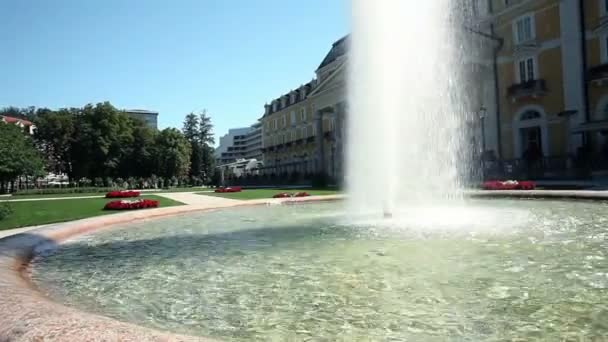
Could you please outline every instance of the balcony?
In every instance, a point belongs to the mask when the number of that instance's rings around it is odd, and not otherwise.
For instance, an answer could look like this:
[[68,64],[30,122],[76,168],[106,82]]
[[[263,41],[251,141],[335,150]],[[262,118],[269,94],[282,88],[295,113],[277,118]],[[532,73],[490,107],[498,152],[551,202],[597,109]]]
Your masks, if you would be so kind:
[[315,141],[315,137],[313,136],[309,137],[306,139],[307,144],[308,143],[311,143]]
[[608,63],[607,63],[590,68],[588,72],[588,81],[600,86],[604,85],[604,86],[608,85]]
[[535,98],[545,95],[547,91],[546,84],[545,80],[539,79],[541,80],[533,80],[513,85],[508,88],[508,96],[514,101],[522,99]]

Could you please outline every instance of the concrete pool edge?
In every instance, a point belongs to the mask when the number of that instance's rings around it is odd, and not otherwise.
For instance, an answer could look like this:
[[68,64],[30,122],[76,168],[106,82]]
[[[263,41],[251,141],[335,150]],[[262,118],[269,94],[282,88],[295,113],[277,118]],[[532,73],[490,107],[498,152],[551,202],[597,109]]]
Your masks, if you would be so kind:
[[342,199],[343,195],[333,195],[303,198],[271,199],[244,201],[220,202],[216,205],[188,205],[121,213],[44,226],[0,239],[0,313],[0,341],[32,341],[43,340],[47,341],[86,340],[133,341],[212,341],[208,338],[180,335],[159,331],[106,317],[81,311],[51,300],[38,291],[29,280],[28,269],[31,260],[45,250],[53,248],[70,238],[133,222],[156,219],[190,213],[247,206],[279,205],[283,204],[330,201]]
[[[132,222],[150,220],[190,213],[247,206],[277,205],[295,203],[333,201],[344,199],[344,194],[294,199],[270,199],[246,201],[237,201],[215,205],[189,205],[123,213],[86,219],[47,226],[9,237],[0,240],[0,309],[4,314],[0,316],[0,340],[19,341],[44,340],[82,340],[86,339],[132,341],[210,341],[207,338],[177,335],[151,329],[74,309],[53,301],[38,291],[30,282],[26,271],[31,259],[47,248],[52,248],[69,238]],[[466,196],[486,198],[531,198],[608,200],[608,191],[549,191],[545,190],[527,191],[475,191],[466,191]]]

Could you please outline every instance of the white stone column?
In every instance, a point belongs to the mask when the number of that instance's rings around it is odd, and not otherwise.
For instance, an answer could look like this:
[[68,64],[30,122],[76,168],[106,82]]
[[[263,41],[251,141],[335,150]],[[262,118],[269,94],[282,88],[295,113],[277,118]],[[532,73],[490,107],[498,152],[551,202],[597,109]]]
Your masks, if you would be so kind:
[[326,174],[325,161],[324,141],[323,130],[323,110],[316,110],[314,117],[314,123],[316,127],[315,146],[315,172],[318,173]]
[[[582,70],[583,66],[583,55],[581,49],[582,40],[581,31],[580,9],[578,0],[561,0],[559,3],[561,36],[561,47],[564,101],[565,105],[564,110],[576,110],[578,113],[570,117],[569,124],[569,128],[571,129],[585,122],[587,109],[584,97],[584,88],[585,86],[583,76],[586,70]],[[570,153],[576,153],[578,147],[582,146],[582,135],[572,135],[568,130],[568,149]]]
[[335,158],[336,166],[335,175],[336,181],[340,184],[342,183],[344,176],[345,152],[344,146],[345,134],[345,128],[344,121],[346,113],[346,104],[343,102],[339,102],[335,107],[336,112],[335,125],[335,134],[336,154]]

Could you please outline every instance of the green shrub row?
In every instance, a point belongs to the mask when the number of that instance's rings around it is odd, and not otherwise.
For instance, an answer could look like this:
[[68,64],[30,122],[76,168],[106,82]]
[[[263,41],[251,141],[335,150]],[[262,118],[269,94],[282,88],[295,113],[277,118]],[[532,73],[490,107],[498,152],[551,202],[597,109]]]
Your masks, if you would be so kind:
[[69,194],[92,193],[106,193],[113,190],[116,190],[116,188],[99,187],[65,187],[63,188],[38,188],[34,189],[20,190],[12,194],[13,196],[28,195],[50,195]]

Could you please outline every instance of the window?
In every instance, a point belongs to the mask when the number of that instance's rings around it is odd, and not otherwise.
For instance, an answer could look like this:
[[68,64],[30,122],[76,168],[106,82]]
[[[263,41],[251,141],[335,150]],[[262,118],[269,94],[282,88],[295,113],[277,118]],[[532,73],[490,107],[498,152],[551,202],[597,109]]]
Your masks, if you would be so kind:
[[541,114],[537,111],[533,110],[531,110],[524,112],[521,116],[520,122],[521,121],[532,120],[541,118]]
[[302,122],[306,122],[306,108],[302,108],[301,111],[300,116],[301,114],[301,120]]
[[518,78],[520,83],[528,82],[536,79],[535,64],[534,58],[529,57],[518,61],[517,65],[518,69]]
[[296,125],[296,113],[297,112],[293,111],[290,113],[291,117],[291,125],[294,126]]
[[282,127],[286,127],[287,123],[286,115],[283,115],[282,120]]
[[277,128],[277,121],[276,117],[273,121],[273,129],[276,130]]
[[608,63],[608,33],[604,35],[600,36],[600,59],[602,64],[604,64]]
[[517,44],[524,43],[531,40],[535,38],[533,18],[531,15],[527,15],[516,20],[514,24],[515,42]]
[[600,13],[604,15],[608,14],[608,0],[600,0]]

